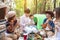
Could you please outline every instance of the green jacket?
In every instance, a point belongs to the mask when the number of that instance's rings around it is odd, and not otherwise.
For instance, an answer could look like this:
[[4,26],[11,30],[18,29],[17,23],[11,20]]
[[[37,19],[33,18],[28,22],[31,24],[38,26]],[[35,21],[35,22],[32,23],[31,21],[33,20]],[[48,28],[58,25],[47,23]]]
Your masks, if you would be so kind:
[[44,14],[35,14],[34,17],[34,22],[37,23],[37,29],[40,30],[42,29],[42,26],[40,25],[42,25],[44,20],[46,17],[46,15]]

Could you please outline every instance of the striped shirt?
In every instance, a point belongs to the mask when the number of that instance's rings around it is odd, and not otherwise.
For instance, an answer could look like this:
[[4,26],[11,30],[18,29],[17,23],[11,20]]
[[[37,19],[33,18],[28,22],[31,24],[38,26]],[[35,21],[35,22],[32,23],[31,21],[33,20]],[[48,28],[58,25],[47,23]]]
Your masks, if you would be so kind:
[[4,19],[2,20],[0,20],[0,38],[1,38],[6,29],[6,20]]

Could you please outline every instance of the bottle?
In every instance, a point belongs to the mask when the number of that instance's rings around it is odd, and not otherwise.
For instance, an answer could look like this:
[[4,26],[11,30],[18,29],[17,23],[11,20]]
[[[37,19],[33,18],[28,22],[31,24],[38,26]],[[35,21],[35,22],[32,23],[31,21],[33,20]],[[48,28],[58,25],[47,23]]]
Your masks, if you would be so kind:
[[24,40],[27,40],[27,33],[25,33],[23,34]]

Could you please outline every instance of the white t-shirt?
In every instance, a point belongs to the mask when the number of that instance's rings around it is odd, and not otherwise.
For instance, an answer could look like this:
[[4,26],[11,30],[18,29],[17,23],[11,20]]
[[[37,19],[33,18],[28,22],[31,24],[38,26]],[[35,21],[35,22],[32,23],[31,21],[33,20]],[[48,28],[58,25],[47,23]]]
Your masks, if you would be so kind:
[[24,15],[20,17],[20,26],[24,27],[30,23],[30,18],[25,16],[25,13]]

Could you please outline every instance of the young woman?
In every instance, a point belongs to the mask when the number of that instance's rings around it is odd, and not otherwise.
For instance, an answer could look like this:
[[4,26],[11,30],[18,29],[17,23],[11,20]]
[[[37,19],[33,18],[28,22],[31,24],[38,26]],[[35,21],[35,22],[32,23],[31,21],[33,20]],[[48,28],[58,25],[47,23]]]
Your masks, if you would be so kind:
[[6,36],[10,37],[15,40],[17,40],[18,34],[15,33],[15,29],[16,29],[18,25],[16,17],[16,12],[14,11],[9,11],[7,15],[7,19],[8,17],[7,22],[7,26],[6,24],[7,28],[6,33],[5,32]]
[[54,12],[55,12],[56,16],[55,27],[55,28],[56,40],[60,40],[60,7],[56,8]]
[[28,9],[28,8],[24,10],[24,16],[23,14],[20,18],[20,25],[21,27],[20,28],[22,32],[23,32],[23,31],[25,27],[25,26],[29,24],[29,21],[30,9]]
[[55,26],[53,22],[53,19],[54,15],[52,11],[47,11],[45,12],[46,14],[46,18],[45,18],[42,26],[43,28],[46,32],[46,37],[48,37],[47,33],[50,32],[48,31],[54,32],[54,28]]
[[26,25],[26,27],[24,29],[28,34],[33,32],[36,33],[38,32],[35,24],[33,18],[34,20],[34,16],[32,15],[29,16],[30,20],[28,21],[30,21],[28,25]]
[[50,31],[55,31],[53,29],[55,26],[53,22],[53,19],[54,15],[52,11],[47,11],[45,12],[46,14],[46,19],[44,21],[42,26],[46,25],[44,26],[47,26],[45,28],[43,27],[45,30]]
[[43,23],[43,26],[45,23],[46,27],[44,29],[48,31],[50,30],[53,31],[54,26],[55,28],[53,21],[53,19],[54,15],[52,11],[47,11],[45,12],[46,14],[46,18]]

